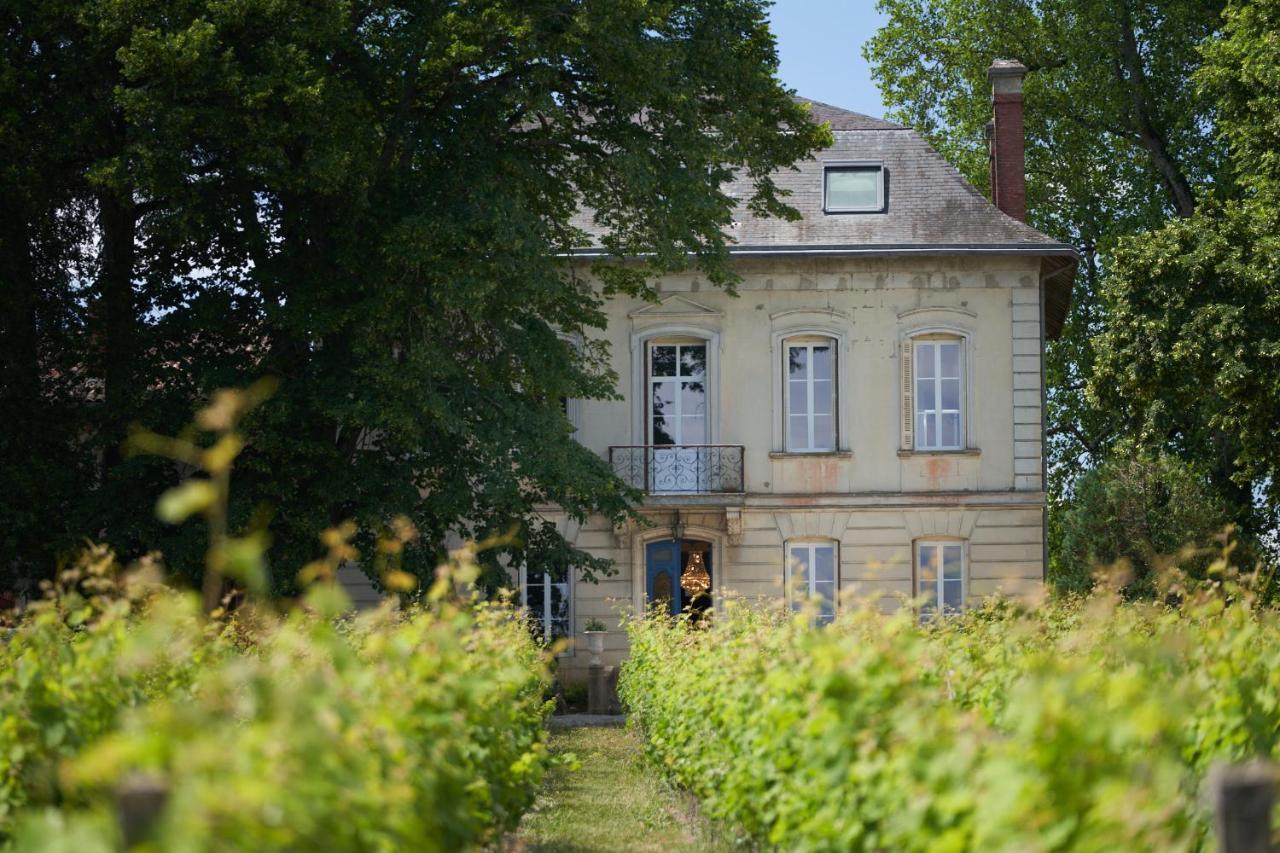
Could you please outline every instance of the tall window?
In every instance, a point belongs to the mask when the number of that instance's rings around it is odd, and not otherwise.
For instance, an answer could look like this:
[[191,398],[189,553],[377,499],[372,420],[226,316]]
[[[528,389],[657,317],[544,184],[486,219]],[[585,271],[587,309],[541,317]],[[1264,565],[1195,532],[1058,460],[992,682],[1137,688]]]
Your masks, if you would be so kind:
[[836,376],[836,342],[830,338],[814,337],[790,339],[786,344],[786,449],[795,452],[819,452],[835,450],[837,429],[835,412]]
[[964,543],[953,541],[923,542],[916,545],[916,593],[920,600],[922,616],[928,617],[937,611],[940,603],[943,613],[959,612],[964,606]]
[[914,448],[920,450],[958,450],[964,447],[962,404],[963,372],[963,355],[962,342],[957,339],[927,339],[913,341],[914,363]]
[[569,580],[554,581],[549,573],[526,570],[523,574],[522,602],[542,639],[548,642],[571,636]]
[[648,372],[650,408],[649,415],[649,443],[656,445],[693,445],[706,444],[708,440],[707,405],[707,344],[700,343],[654,343],[650,345]]
[[793,609],[800,610],[806,599],[818,602],[817,622],[824,625],[835,619],[838,583],[838,575],[835,542],[818,543],[788,542],[787,550],[786,583],[793,596]]

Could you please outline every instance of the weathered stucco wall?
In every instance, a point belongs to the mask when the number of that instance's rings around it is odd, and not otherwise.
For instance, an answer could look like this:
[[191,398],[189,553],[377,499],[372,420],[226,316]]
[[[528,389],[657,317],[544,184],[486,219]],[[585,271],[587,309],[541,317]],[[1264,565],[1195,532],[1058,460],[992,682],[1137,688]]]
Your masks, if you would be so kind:
[[[604,661],[617,664],[625,655],[625,636],[617,630],[618,612],[643,606],[643,545],[669,535],[677,510],[687,536],[712,543],[714,593],[776,603],[784,599],[784,542],[797,537],[837,541],[841,596],[877,597],[883,609],[893,609],[912,594],[913,543],[922,538],[952,538],[966,544],[966,599],[971,605],[992,594],[1037,595],[1042,587],[1044,538],[1041,448],[1041,306],[1038,259],[1009,256],[876,259],[742,259],[736,298],[693,274],[668,277],[660,285],[661,303],[616,298],[607,305],[609,337],[622,401],[584,401],[577,406],[580,441],[607,458],[609,446],[645,444],[641,371],[645,339],[660,332],[703,334],[713,346],[710,374],[713,443],[744,445],[746,494],[737,496],[653,497],[643,511],[653,524],[615,531],[598,519],[562,528],[577,546],[613,560],[618,573],[595,585],[574,579],[571,597],[575,636],[589,618],[601,618],[610,628]],[[925,329],[961,334],[966,342],[966,449],[960,452],[916,453],[903,446],[901,349],[908,335]],[[799,331],[830,333],[838,342],[838,452],[804,457],[784,453],[781,419],[782,339]],[[561,661],[571,675],[587,665],[587,654],[581,649]]]
[[[637,399],[644,336],[662,330],[700,330],[715,337],[720,375],[713,377],[714,443],[745,445],[747,492],[770,494],[1040,489],[1040,311],[1037,260],[1001,257],[876,260],[818,258],[803,260],[740,262],[742,278],[736,298],[694,276],[673,276],[661,282],[662,303],[616,298],[607,305],[609,338],[624,400],[581,402],[579,439],[604,456],[610,445],[643,444],[643,399]],[[901,380],[900,354],[905,334],[927,328],[955,330],[968,336],[967,446],[978,453],[900,456]],[[782,458],[779,335],[804,329],[843,333],[838,380],[842,455]]]

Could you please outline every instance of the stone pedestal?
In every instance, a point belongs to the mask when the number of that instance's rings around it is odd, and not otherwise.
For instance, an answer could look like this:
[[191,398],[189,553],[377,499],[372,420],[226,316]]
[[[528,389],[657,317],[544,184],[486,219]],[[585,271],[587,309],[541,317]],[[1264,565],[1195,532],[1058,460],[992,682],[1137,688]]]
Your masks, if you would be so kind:
[[609,712],[609,693],[605,673],[605,667],[598,663],[593,663],[588,668],[588,714],[605,714]]

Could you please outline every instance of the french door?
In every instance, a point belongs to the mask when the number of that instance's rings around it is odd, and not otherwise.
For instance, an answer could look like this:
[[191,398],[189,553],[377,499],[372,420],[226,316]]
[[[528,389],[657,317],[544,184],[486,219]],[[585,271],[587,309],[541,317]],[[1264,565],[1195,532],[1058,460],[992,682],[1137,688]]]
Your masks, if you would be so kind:
[[647,444],[653,445],[648,487],[653,492],[698,492],[707,490],[711,475],[704,446],[709,442],[707,371],[707,344],[699,343],[653,343],[649,345],[647,372],[648,389]]

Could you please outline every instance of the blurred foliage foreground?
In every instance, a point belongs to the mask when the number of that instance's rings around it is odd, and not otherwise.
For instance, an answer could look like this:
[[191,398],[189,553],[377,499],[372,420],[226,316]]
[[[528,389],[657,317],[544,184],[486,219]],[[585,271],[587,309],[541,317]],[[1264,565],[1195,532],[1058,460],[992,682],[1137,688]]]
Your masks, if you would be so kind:
[[479,847],[515,825],[532,801],[548,761],[543,720],[550,711],[548,658],[515,608],[462,595],[477,571],[465,552],[441,568],[431,589],[413,593],[395,559],[412,533],[406,522],[394,523],[378,551],[384,588],[404,592],[401,600],[355,618],[333,576],[340,561],[351,558],[350,529],[331,530],[322,537],[329,554],[303,568],[299,576],[311,588],[285,610],[267,599],[261,583],[264,535],[227,529],[226,509],[231,467],[242,446],[237,423],[272,390],[262,384],[246,391],[221,392],[198,417],[197,426],[214,437],[206,447],[195,433],[170,439],[138,432],[133,450],[166,454],[193,476],[160,498],[156,512],[172,524],[203,515],[210,542],[203,593],[177,591],[161,582],[157,557],[122,570],[107,547],[90,547],[45,590],[45,598],[15,616],[0,647],[0,843],[8,849],[91,853],[98,850],[455,850]]
[[335,589],[319,586],[293,613],[279,615],[249,603],[225,620],[204,619],[195,593],[180,593],[148,583],[145,570],[118,576],[109,551],[95,550],[69,572],[53,597],[31,608],[0,650],[0,830],[20,850],[114,851],[122,845],[157,850],[455,850],[475,847],[514,825],[532,801],[546,764],[547,669],[527,627],[509,606],[450,600],[446,594],[402,611],[387,607],[352,620],[333,619]]
[[1029,613],[1005,603],[922,626],[907,607],[891,618],[867,609],[845,614],[831,626],[814,631],[805,616],[785,617],[730,604],[724,618],[702,628],[658,616],[630,623],[631,657],[625,664],[619,690],[654,760],[698,798],[705,814],[737,825],[756,840],[790,850],[1177,850],[1210,848],[1212,815],[1201,794],[1207,770],[1215,762],[1280,757],[1280,613],[1257,604],[1250,591],[1228,580],[1168,599],[1177,603],[1126,603],[1113,591],[1049,604]]

